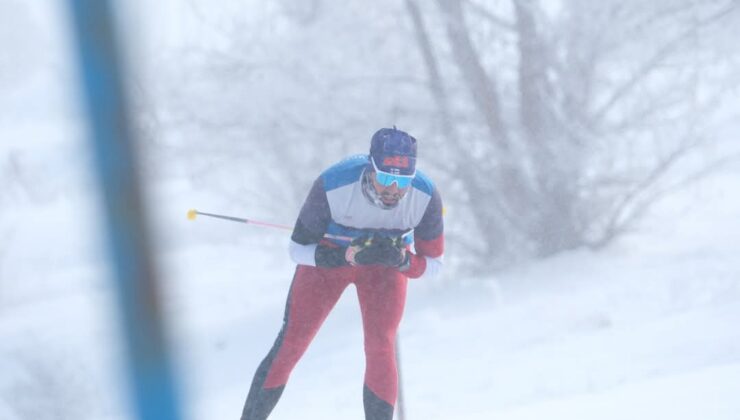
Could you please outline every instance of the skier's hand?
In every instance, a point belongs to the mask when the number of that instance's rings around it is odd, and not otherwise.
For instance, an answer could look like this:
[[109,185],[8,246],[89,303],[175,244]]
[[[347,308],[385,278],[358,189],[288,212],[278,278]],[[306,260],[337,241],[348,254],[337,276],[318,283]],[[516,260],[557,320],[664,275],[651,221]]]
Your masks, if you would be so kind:
[[342,247],[333,247],[321,244],[316,247],[315,256],[316,267],[334,268],[349,265],[349,262],[346,258],[346,248]]
[[372,236],[360,236],[362,237],[355,238],[346,249],[344,256],[345,259],[351,266],[362,265],[362,264],[356,261],[356,254],[371,246],[373,238]]
[[399,267],[407,263],[408,257],[405,246],[401,238],[378,237],[365,237],[354,240],[348,249],[345,255],[346,260],[352,265],[381,265],[391,267]]

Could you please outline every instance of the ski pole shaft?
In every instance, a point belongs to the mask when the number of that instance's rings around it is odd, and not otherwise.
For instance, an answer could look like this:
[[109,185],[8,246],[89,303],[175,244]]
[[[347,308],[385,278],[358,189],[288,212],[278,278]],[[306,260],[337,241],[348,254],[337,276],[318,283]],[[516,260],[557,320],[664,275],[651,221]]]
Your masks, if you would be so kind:
[[[287,225],[271,223],[244,218],[230,216],[210,213],[203,212],[192,209],[188,211],[187,216],[189,220],[195,220],[198,215],[204,216],[242,223],[286,230],[293,230],[293,227]],[[335,235],[326,233],[324,237],[329,239],[342,240],[351,242],[353,238],[347,236]]]
[[194,209],[188,210],[188,220],[195,220],[196,216],[199,215],[227,220],[237,222],[275,228],[280,229],[288,230],[292,230],[293,227],[285,225],[266,222],[249,219],[230,216],[210,213],[202,212],[198,211]]

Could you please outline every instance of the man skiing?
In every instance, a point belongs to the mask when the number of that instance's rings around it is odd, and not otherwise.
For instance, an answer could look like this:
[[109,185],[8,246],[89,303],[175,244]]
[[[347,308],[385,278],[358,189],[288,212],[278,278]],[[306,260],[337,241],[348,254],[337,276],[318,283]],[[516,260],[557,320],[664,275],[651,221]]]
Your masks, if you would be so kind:
[[366,362],[363,397],[366,420],[391,420],[398,391],[398,378],[394,346],[397,329],[403,313],[408,278],[431,277],[441,271],[444,240],[441,198],[433,183],[420,171],[416,170],[417,143],[415,138],[395,128],[382,128],[372,136],[370,154],[350,157],[327,169],[316,179],[300,212],[292,236],[290,254],[297,267],[287,300],[283,326],[271,350],[257,369],[240,420],[263,420],[268,417],[281,395],[291,372],[346,287],[352,282],[356,287],[362,316]]

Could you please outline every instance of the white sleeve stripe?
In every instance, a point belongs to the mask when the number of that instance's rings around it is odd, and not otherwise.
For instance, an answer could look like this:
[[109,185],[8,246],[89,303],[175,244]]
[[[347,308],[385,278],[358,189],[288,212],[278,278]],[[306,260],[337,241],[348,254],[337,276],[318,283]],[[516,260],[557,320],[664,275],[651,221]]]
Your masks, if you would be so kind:
[[435,258],[424,256],[426,262],[426,266],[425,270],[419,279],[422,280],[433,280],[441,273],[443,266],[442,256]]
[[311,266],[316,266],[315,255],[317,244],[302,245],[295,242],[296,241],[291,241],[289,247],[289,253],[292,260],[297,264]]

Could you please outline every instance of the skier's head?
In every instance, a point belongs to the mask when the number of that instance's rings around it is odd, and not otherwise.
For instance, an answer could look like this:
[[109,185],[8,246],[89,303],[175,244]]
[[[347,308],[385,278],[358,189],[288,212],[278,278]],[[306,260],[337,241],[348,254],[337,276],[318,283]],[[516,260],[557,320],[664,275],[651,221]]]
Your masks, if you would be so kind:
[[410,187],[416,172],[416,160],[417,150],[416,139],[405,132],[394,128],[383,128],[379,130],[372,136],[370,152],[370,165],[373,176],[371,177],[374,189],[381,201],[388,206],[394,206],[403,197]]

